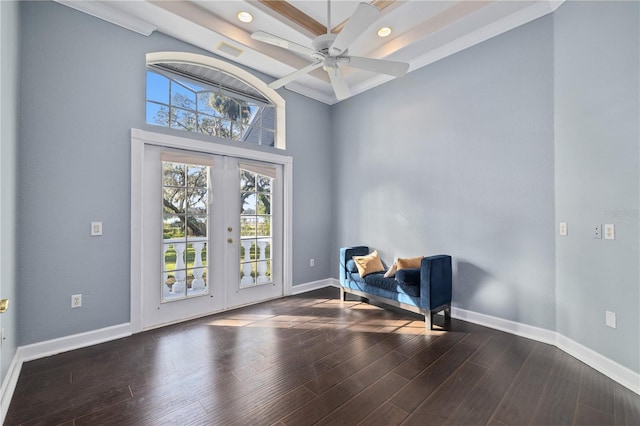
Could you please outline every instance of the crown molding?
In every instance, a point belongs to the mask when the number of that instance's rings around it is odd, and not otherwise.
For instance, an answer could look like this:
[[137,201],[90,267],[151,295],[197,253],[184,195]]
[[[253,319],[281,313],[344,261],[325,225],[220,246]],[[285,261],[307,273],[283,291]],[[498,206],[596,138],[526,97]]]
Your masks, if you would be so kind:
[[287,89],[291,91],[310,98],[329,105],[332,105],[338,102],[336,98],[333,94],[329,95],[323,92],[309,87],[296,82],[292,82],[284,86]]
[[[409,73],[482,42],[555,11],[565,0],[540,0],[534,2],[529,6],[482,27],[466,35],[411,59]],[[159,29],[156,26],[142,19],[118,9],[117,1],[112,7],[107,1],[90,0],[53,0],[58,3],[146,36]],[[224,33],[230,31],[220,31],[219,26],[209,27],[205,22],[214,15],[203,16],[202,10],[186,2],[177,3],[169,2],[152,3],[174,16],[189,20],[210,31]],[[302,60],[300,57],[271,46],[257,46],[248,34],[242,34],[241,41],[234,41],[247,48],[267,55],[294,68],[300,68]],[[288,90],[329,105],[338,103],[328,83],[321,88],[308,86],[301,82],[292,82],[285,86]],[[350,86],[352,96],[362,93],[394,79],[385,75],[371,76],[365,80]],[[167,31],[168,34],[210,51],[207,46],[200,43],[192,37],[185,37],[178,32]],[[255,67],[255,57],[250,61],[240,61],[246,66],[260,70],[260,67]],[[397,60],[402,59],[402,49],[397,52]],[[239,30],[234,27],[232,32],[237,38]],[[318,70],[318,75],[313,75],[322,79],[322,70]],[[135,0],[141,4],[151,4],[142,0]],[[226,58],[236,62],[238,58]],[[225,23],[225,28],[231,26]],[[187,5],[190,12],[186,12]]]
[[106,21],[142,35],[148,36],[155,31],[157,27],[147,22],[120,11],[98,1],[74,0],[54,0],[55,2]]
[[[449,56],[513,29],[553,12],[566,0],[548,0],[536,2],[530,6],[483,27],[461,38],[457,39],[411,61],[409,73]],[[330,105],[340,102],[333,96],[327,96],[323,93],[295,83],[291,83],[284,87],[290,90]],[[394,77],[381,74],[349,87],[353,96],[362,93],[394,79]]]
[[411,66],[409,72],[411,72],[449,56],[520,26],[546,15],[554,12],[565,0],[549,0],[536,2],[530,6],[496,21],[462,37],[433,50],[426,54],[418,57],[411,62]]

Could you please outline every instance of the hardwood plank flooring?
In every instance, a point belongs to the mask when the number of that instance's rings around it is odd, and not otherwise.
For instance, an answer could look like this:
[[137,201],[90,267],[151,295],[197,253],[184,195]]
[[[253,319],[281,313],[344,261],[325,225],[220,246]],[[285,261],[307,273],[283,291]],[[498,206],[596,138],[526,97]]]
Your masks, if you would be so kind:
[[[454,319],[449,329],[427,331],[417,315],[354,301],[340,302],[338,289],[327,288],[145,332],[129,337],[24,363],[4,425],[353,425],[554,425],[640,425],[640,397],[600,373],[554,347]],[[442,324],[444,318],[436,317],[436,324]]]

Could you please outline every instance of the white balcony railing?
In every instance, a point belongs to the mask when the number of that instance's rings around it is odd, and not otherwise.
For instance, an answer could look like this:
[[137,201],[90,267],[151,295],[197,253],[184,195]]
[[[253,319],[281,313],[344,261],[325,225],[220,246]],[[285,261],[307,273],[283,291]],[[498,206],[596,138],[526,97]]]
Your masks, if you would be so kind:
[[[205,270],[202,260],[202,253],[208,240],[205,236],[196,238],[176,238],[163,240],[162,269],[163,273],[162,290],[162,300],[167,301],[208,294],[208,288],[204,274]],[[167,252],[171,249],[175,250],[176,256],[176,262],[173,270],[167,270],[166,259]],[[189,246],[193,246],[195,254],[193,266],[188,268],[185,263],[186,257],[185,252]],[[188,283],[187,269],[193,275],[193,279]],[[174,281],[172,285],[168,285],[169,275],[173,275]]]
[[[204,274],[206,268],[202,261],[202,254],[209,239],[205,237],[187,239],[177,238],[163,240],[162,267],[162,301],[170,301],[208,294],[209,291]],[[271,238],[243,238],[240,243],[244,249],[244,256],[241,260],[241,268],[240,287],[243,288],[270,283],[271,279],[266,251],[271,242]],[[168,253],[172,248],[176,254],[176,262],[173,269],[167,270],[166,258]],[[186,266],[186,251],[189,246],[193,247],[195,258],[192,266]],[[251,250],[255,243],[257,247],[257,259],[252,259]],[[168,283],[170,275],[174,278],[174,283]],[[187,274],[189,271],[192,275],[193,279]],[[256,269],[254,275],[254,264]]]
[[[241,261],[241,266],[242,276],[240,281],[240,285],[242,288],[269,283],[271,280],[267,273],[269,269],[268,266],[268,260],[266,257],[266,248],[271,242],[270,238],[257,239],[251,238],[241,239],[241,243],[244,249],[244,257]],[[254,243],[256,243],[259,250],[257,262],[257,275],[255,279],[252,275],[253,265],[253,259],[251,259],[251,249]]]

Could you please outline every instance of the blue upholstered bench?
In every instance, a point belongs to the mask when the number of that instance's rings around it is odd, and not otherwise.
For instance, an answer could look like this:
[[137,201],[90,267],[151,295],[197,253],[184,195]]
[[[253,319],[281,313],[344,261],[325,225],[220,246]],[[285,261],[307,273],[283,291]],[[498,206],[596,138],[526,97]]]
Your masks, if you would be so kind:
[[364,256],[369,254],[369,248],[365,246],[341,247],[340,254],[340,277],[341,299],[345,300],[348,293],[369,299],[375,300],[416,313],[424,315],[425,325],[428,329],[432,328],[433,315],[444,310],[445,323],[450,324],[450,310],[452,294],[452,278],[451,257],[447,255],[440,255],[424,257],[420,264],[420,268],[398,270],[394,278],[384,278],[384,272],[371,273],[361,278],[352,260],[352,256]]

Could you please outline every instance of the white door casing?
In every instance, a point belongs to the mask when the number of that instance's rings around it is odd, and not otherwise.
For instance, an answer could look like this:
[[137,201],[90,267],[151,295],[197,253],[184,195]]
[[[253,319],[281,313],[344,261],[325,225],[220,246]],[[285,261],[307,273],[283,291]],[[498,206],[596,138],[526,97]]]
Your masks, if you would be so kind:
[[[291,197],[292,157],[220,144],[132,129],[131,245],[131,329],[133,333],[164,324],[204,315],[265,299],[292,294],[291,265],[292,242],[291,235]],[[229,181],[228,176],[238,176],[238,165],[242,162],[265,162],[275,166],[281,186],[274,194],[282,208],[281,225],[274,225],[274,245],[282,259],[282,266],[275,268],[274,285],[257,286],[250,291],[240,290],[235,286],[239,275],[239,226],[231,223],[228,218],[238,217],[236,210],[223,217],[214,212],[211,223],[218,233],[209,240],[213,243],[212,252],[225,255],[210,258],[210,269],[223,268],[230,273],[224,278],[229,285],[221,285],[219,280],[208,280],[213,297],[199,297],[189,301],[188,315],[184,316],[184,308],[170,306],[179,306],[183,302],[173,302],[162,305],[162,315],[157,316],[159,295],[148,296],[143,289],[150,283],[159,289],[160,275],[160,257],[157,252],[162,242],[158,231],[155,243],[149,229],[160,229],[159,223],[146,223],[151,220],[144,207],[154,196],[159,200],[161,196],[158,185],[155,194],[151,193],[145,181],[150,179],[149,173],[159,176],[161,150],[173,149],[213,158],[224,167],[212,167],[213,193],[228,198],[231,192],[215,185],[238,188],[239,177],[234,183]],[[226,198],[225,205],[238,206],[237,202],[230,202]],[[225,169],[232,172],[227,174],[227,178],[221,175]],[[234,229],[225,234],[228,228]],[[152,262],[145,267],[145,262]]]

